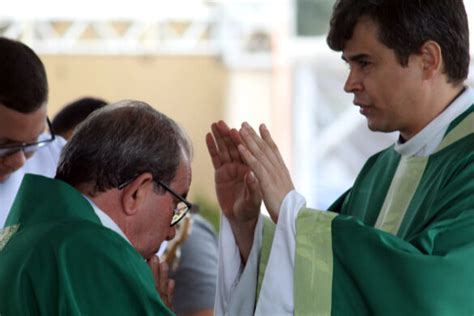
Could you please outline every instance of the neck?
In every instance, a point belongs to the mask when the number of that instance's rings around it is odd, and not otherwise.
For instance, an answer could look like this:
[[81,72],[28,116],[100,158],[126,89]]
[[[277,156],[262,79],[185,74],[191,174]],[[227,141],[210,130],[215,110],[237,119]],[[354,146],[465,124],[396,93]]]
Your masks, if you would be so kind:
[[403,142],[410,139],[423,129],[446,109],[463,92],[465,88],[462,84],[454,86],[445,82],[444,84],[434,87],[419,100],[419,102],[424,105],[418,108],[418,112],[413,113],[413,117],[414,121],[409,128],[400,131],[400,137]]
[[95,205],[112,219],[123,232],[124,230],[124,219],[123,212],[121,212],[121,205],[116,201],[120,201],[116,195],[118,194],[117,190],[113,189],[114,190],[110,190],[92,195],[87,194],[87,191],[82,193],[92,200]]

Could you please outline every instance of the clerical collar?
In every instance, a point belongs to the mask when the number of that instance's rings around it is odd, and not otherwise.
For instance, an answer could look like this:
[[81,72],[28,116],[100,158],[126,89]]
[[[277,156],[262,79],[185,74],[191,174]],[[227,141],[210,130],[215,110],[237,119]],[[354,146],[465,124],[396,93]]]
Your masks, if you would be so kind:
[[395,150],[402,155],[407,156],[417,156],[422,157],[430,155],[433,153],[442,141],[445,134],[451,122],[457,117],[467,110],[474,102],[474,89],[467,87],[449,106],[424,128],[409,140],[401,143],[400,138],[395,145]]
[[131,244],[129,240],[123,232],[110,216],[109,216],[96,205],[90,198],[83,194],[83,197],[89,202],[98,218],[99,218],[103,226],[115,232],[121,236]]

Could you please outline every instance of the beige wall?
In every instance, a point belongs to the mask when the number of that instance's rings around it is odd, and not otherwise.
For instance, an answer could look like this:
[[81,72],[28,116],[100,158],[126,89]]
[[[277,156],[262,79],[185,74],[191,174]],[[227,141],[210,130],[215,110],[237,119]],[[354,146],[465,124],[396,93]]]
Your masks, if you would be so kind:
[[227,76],[225,68],[213,57],[204,57],[94,56],[41,56],[47,70],[50,88],[49,107],[50,118],[65,104],[77,98],[84,96],[92,96],[101,97],[111,102],[123,99],[137,99],[147,102],[174,119],[184,127],[193,141],[195,153],[193,164],[193,180],[189,197],[204,196],[215,203],[212,166],[205,145],[204,137],[209,128],[210,123],[223,118]]

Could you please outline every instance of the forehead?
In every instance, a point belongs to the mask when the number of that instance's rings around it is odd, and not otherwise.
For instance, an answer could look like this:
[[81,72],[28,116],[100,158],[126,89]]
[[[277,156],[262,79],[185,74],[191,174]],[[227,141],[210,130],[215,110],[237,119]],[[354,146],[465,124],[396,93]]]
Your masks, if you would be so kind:
[[382,50],[390,50],[382,43],[381,43],[378,37],[378,27],[376,23],[369,18],[365,17],[360,19],[359,20],[354,27],[352,36],[346,43],[343,50],[343,59],[349,60],[351,56],[355,55],[366,54],[371,54],[379,52]]
[[46,110],[46,105],[41,106],[38,110],[30,113],[23,113],[15,111],[0,104],[0,141],[24,142],[33,141],[45,130],[47,113]]
[[191,182],[192,175],[191,166],[189,159],[185,158],[183,158],[180,163],[177,169],[176,174],[174,178],[170,183],[170,187],[178,193],[180,194],[184,194],[188,192]]

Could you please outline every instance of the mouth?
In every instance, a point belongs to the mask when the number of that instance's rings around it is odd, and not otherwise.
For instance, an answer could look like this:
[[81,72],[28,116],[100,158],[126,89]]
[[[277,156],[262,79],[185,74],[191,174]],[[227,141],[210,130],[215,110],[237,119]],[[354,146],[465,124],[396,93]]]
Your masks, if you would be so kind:
[[369,115],[372,111],[372,106],[365,104],[362,103],[357,101],[353,101],[354,105],[358,106],[360,114],[364,115],[365,116]]

